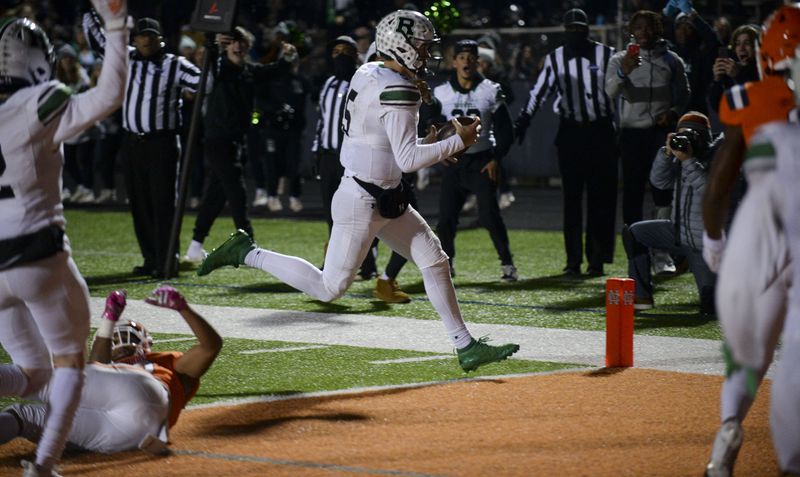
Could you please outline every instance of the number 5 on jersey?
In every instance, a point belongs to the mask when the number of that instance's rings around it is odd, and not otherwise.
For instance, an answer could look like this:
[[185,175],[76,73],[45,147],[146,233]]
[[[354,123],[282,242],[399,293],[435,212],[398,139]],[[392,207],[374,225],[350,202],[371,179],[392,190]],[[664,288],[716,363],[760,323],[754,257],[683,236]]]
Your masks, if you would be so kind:
[[351,119],[351,112],[350,110],[353,102],[358,94],[358,92],[350,88],[346,102],[343,121],[342,122],[342,129],[345,134],[349,136],[349,131]]

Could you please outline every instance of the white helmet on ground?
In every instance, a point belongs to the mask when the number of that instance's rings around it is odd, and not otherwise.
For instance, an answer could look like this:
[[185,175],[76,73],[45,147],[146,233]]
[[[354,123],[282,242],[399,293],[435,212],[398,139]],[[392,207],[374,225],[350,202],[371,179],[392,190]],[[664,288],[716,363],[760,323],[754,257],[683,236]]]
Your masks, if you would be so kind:
[[116,324],[112,338],[112,361],[117,362],[135,364],[145,360],[145,355],[151,351],[153,340],[150,334],[141,323],[130,320],[122,320]]
[[791,86],[793,90],[794,95],[796,104],[800,107],[800,46],[798,46],[795,51],[794,57],[790,64],[790,73],[789,77],[791,80]]
[[385,58],[394,60],[414,73],[424,71],[428,55],[420,55],[420,47],[439,41],[432,23],[429,19],[419,12],[408,10],[398,10],[384,17],[377,26],[376,37],[376,45],[378,53]]
[[48,81],[52,78],[55,55],[54,50],[46,34],[38,25],[26,18],[7,18],[0,21],[0,92],[9,93],[21,88],[38,84]]

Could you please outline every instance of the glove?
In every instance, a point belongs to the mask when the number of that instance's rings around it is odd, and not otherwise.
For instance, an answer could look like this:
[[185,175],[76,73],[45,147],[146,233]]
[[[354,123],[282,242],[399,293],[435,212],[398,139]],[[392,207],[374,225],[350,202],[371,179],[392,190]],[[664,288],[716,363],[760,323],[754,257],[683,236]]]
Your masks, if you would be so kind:
[[127,0],[91,0],[92,5],[95,10],[103,20],[107,31],[117,30],[126,26],[127,22]]
[[724,233],[720,239],[713,239],[708,236],[707,232],[704,231],[703,236],[703,246],[702,255],[711,272],[717,273],[722,259],[726,241]]
[[117,290],[108,295],[106,300],[105,307],[102,317],[112,322],[117,322],[126,305],[126,290]]
[[514,123],[514,134],[518,144],[521,145],[523,142],[526,131],[530,124],[531,120],[531,116],[523,111],[517,118]]
[[170,286],[166,285],[162,285],[155,289],[148,298],[144,299],[146,303],[156,306],[168,308],[178,311],[184,310],[188,306],[185,299],[177,290]]

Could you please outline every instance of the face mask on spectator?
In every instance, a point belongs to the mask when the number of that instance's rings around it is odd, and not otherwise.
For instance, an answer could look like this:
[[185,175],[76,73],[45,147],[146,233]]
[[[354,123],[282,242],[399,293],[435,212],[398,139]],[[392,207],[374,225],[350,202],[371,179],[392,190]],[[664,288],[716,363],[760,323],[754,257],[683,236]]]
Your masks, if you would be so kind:
[[355,59],[348,55],[344,54],[338,54],[333,60],[334,74],[337,78],[347,80],[351,79],[356,69],[356,64]]

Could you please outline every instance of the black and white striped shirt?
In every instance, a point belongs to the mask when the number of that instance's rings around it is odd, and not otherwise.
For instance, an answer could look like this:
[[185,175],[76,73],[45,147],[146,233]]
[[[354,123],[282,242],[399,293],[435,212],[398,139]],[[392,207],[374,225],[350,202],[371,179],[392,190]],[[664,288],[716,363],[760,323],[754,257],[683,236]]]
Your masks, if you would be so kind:
[[543,67],[531,91],[524,112],[532,116],[536,113],[551,94],[556,93],[554,109],[562,118],[584,123],[612,117],[613,113],[613,102],[605,92],[605,74],[608,61],[614,53],[614,48],[591,41],[578,54],[562,45],[546,56]]
[[[195,92],[199,86],[200,70],[185,58],[168,53],[160,53],[148,58],[143,58],[138,55],[135,48],[129,47],[130,58],[123,107],[123,128],[127,131],[137,134],[149,133],[161,131],[178,130],[181,126],[182,89]],[[83,26],[86,37],[92,49],[102,55],[104,51],[105,35],[99,20],[94,12],[84,14]]]
[[319,109],[319,116],[314,143],[311,151],[326,150],[338,151],[342,143],[343,133],[341,127],[350,81],[340,79],[335,76],[331,76],[325,82],[320,92]]

